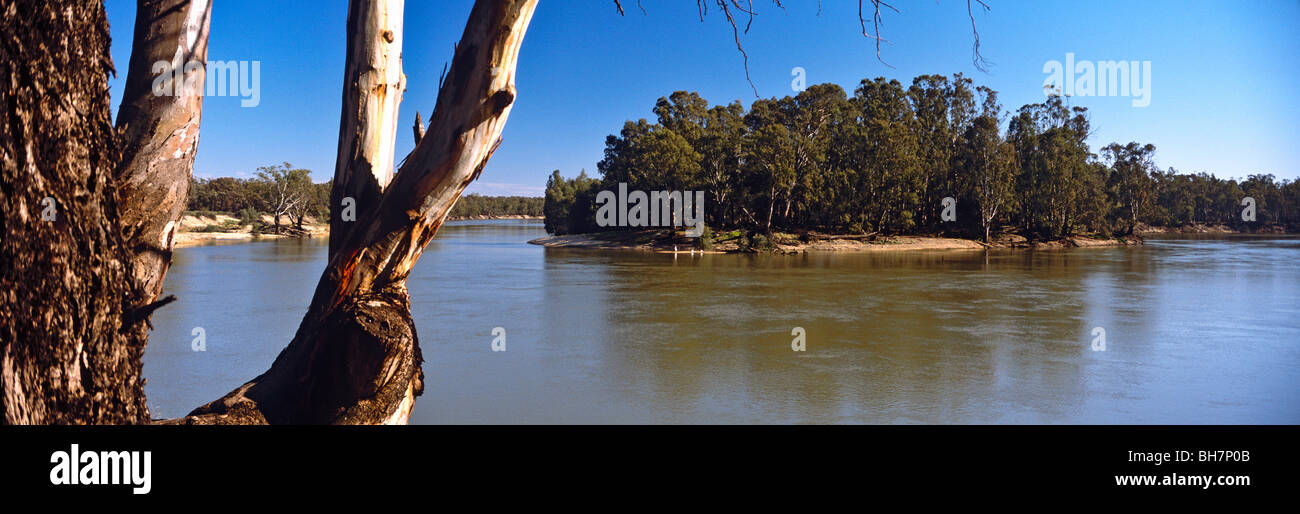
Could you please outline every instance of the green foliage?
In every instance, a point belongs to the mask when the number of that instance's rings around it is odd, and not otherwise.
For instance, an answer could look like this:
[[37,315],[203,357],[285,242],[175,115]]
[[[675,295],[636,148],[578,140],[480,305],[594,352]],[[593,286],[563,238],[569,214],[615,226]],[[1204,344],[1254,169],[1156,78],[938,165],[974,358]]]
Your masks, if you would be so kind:
[[191,179],[187,209],[194,211],[236,212],[245,208],[250,208],[258,210],[265,210],[266,206],[262,193],[262,185],[255,180],[226,177],[209,179]]
[[230,232],[235,231],[241,227],[242,223],[238,220],[228,220],[218,224],[205,225],[196,232]]
[[[1129,233],[1139,224],[1219,223],[1240,226],[1241,198],[1255,197],[1259,222],[1300,225],[1300,185],[1258,173],[1239,183],[1205,174],[1183,175],[1156,169],[1153,145],[1109,145],[1094,155],[1086,142],[1092,130],[1086,108],[1069,105],[1066,98],[1052,97],[1005,114],[995,91],[958,76],[922,75],[908,85],[882,78],[863,80],[850,97],[836,84],[816,84],[795,96],[755,100],[747,112],[740,103],[711,106],[695,92],[678,91],[658,100],[653,109],[657,122],[627,121],[618,134],[606,137],[604,158],[598,164],[600,178],[563,179],[557,169],[548,181],[544,210],[548,232],[559,234],[613,230],[595,225],[594,194],[627,183],[629,190],[705,190],[705,223],[719,229],[764,232],[814,230],[845,233],[948,233],[984,238],[1007,226],[1031,238],[1053,239],[1084,233],[1107,235]],[[943,198],[956,199],[956,221],[942,220]]]
[[1118,201],[1116,216],[1127,221],[1125,233],[1131,233],[1139,220],[1151,207],[1154,191],[1154,180],[1151,173],[1155,170],[1154,158],[1155,146],[1148,144],[1144,146],[1134,142],[1124,146],[1114,143],[1102,148],[1103,155],[1111,164],[1107,185]]
[[[309,170],[294,168],[287,163],[280,165],[260,167],[257,178],[247,179],[224,177],[209,179],[192,179],[187,214],[210,216],[220,213],[235,213],[243,225],[253,224],[256,230],[261,214],[268,213],[274,216],[277,211],[294,223],[301,223],[309,216],[321,222],[329,219],[331,210],[330,199],[332,181],[312,184]],[[543,199],[536,197],[493,197],[470,194],[459,199],[448,216],[454,217],[518,215],[539,216],[543,215]]]
[[461,196],[449,214],[450,218],[464,218],[476,216],[543,216],[544,199],[540,197],[506,196],[484,196],[475,194]]
[[1105,214],[1109,203],[1104,195],[1104,169],[1090,165],[1091,154],[1085,141],[1091,128],[1084,107],[1070,108],[1060,96],[1053,96],[1043,103],[1023,106],[1011,121],[1008,130],[1008,138],[1015,145],[1020,172],[1016,178],[1016,194],[1021,203],[1019,224],[1026,233],[1046,238],[1060,238],[1074,233],[1079,229],[1097,229],[1095,222],[1088,228],[1086,220],[1100,218],[1089,214]]
[[187,208],[193,211],[235,213],[248,224],[264,212],[273,215],[286,216],[299,223],[307,216],[326,219],[329,213],[328,199],[332,182],[316,184],[311,182],[309,170],[294,168],[288,163],[259,167],[256,179],[246,179],[223,177],[208,179],[191,179],[191,188]]
[[[978,217],[981,238],[989,240],[993,222],[1000,213],[1011,211],[1015,204],[1013,193],[1014,180],[1019,168],[1014,146],[999,136],[998,119],[992,115],[980,115],[963,135],[955,156],[958,168],[964,172],[957,177],[958,189],[965,194],[958,205],[971,205],[975,207],[971,212]],[[959,220],[968,218],[959,214]]]
[[714,245],[714,233],[708,226],[704,226],[700,236],[695,239],[694,244],[695,248],[707,251],[713,249]]
[[743,252],[771,252],[777,248],[770,236],[760,233],[753,233],[740,239],[738,243],[739,250]]
[[252,207],[245,207],[238,212],[238,217],[242,225],[255,224],[259,222],[261,213]]
[[545,192],[543,209],[544,215],[544,226],[547,232],[558,235],[601,231],[595,221],[595,196],[599,189],[600,181],[587,177],[584,171],[573,179],[565,179],[560,176],[559,170],[555,170],[548,180]]

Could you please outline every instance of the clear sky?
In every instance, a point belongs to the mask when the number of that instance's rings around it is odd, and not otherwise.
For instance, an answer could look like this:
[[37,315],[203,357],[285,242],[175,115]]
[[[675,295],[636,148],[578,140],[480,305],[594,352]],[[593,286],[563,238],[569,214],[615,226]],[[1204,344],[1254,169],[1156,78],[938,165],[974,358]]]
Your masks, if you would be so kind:
[[[1073,104],[1088,107],[1095,133],[1090,141],[1094,151],[1106,143],[1137,141],[1157,145],[1157,165],[1239,178],[1257,171],[1295,180],[1300,174],[1300,103],[1294,90],[1300,82],[1300,0],[1224,2],[1220,0],[1034,1],[986,0],[993,10],[974,13],[985,57],[994,66],[985,74],[971,64],[972,34],[964,0],[898,0],[899,13],[884,12],[882,56],[893,68],[876,61],[873,43],[863,37],[857,19],[857,1],[823,0],[820,16],[815,0],[785,0],[785,11],[767,2],[754,1],[758,15],[743,39],[754,84],[763,97],[791,95],[791,69],[804,67],[808,84],[835,82],[850,92],[862,78],[884,76],[909,84],[915,75],[962,73],[998,91],[1006,110],[1043,100],[1044,64],[1073,53],[1077,61],[1151,61],[1150,106],[1134,108],[1131,97],[1073,97]],[[517,77],[518,97],[497,152],[470,193],[541,195],[547,175],[555,168],[570,177],[582,169],[595,176],[607,134],[616,133],[626,119],[651,118],[655,100],[676,90],[695,90],[713,104],[754,101],[730,27],[714,8],[701,23],[694,0],[643,0],[644,16],[632,0],[623,1],[628,15],[620,18],[611,0],[541,0],[523,45]],[[345,40],[346,0],[214,0],[208,59],[261,61],[260,104],[245,109],[236,96],[206,98],[195,174],[200,177],[251,176],[256,167],[285,161],[311,170],[317,182],[332,177],[338,132]],[[464,27],[473,0],[410,0],[406,1],[403,62],[408,84],[400,114],[397,155],[404,156],[414,146],[409,132],[418,109],[426,120],[435,100],[438,77]],[[115,105],[121,96],[133,29],[136,0],[106,0],[118,75],[111,83]]]

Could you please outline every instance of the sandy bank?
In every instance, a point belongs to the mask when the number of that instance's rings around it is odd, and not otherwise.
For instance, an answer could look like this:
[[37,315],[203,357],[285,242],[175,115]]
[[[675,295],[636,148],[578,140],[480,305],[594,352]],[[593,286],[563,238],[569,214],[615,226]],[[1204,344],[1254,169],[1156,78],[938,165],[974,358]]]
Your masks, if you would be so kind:
[[198,246],[211,243],[232,242],[243,242],[257,240],[278,239],[298,236],[267,234],[255,235],[249,232],[178,232],[175,237],[175,248]]
[[734,243],[730,248],[721,244],[709,251],[697,249],[689,242],[673,241],[665,237],[665,233],[655,230],[646,231],[627,231],[590,234],[580,234],[542,237],[527,243],[549,247],[581,248],[611,250],[622,250],[645,251],[660,253],[724,253],[735,250]]
[[[304,237],[326,237],[330,231],[328,225],[316,223],[315,218],[307,217],[304,222],[302,234],[274,234],[268,226],[274,224],[274,219],[268,215],[261,215],[262,234],[253,234],[253,224],[240,224],[240,219],[224,214],[202,216],[186,215],[181,218],[175,238],[175,247],[179,248],[226,242],[239,242],[270,239]],[[282,226],[288,227],[289,223],[282,217]]]
[[[882,236],[873,238],[857,237],[829,236],[804,241],[787,234],[775,234],[773,238],[774,244],[773,253],[794,254],[809,252],[877,252],[931,250],[977,250],[1006,248],[1029,249],[1057,249],[1087,247],[1127,246],[1143,244],[1140,237],[1106,239],[1078,236],[1052,241],[1030,241],[1018,236],[1005,236],[991,243],[959,238],[924,236]],[[666,232],[650,230],[552,236],[535,239],[528,243],[548,247],[577,248],[607,250],[622,250],[683,253],[692,251],[691,243],[672,239]],[[708,253],[728,253],[741,251],[735,239],[718,241]]]
[[458,221],[481,220],[541,220],[545,218],[543,216],[521,215],[474,215],[472,216],[449,216],[445,221]]
[[[175,240],[175,247],[179,248],[219,243],[242,242],[258,240],[305,237],[328,237],[330,227],[326,224],[318,223],[316,219],[308,216],[304,221],[304,234],[274,234],[269,227],[275,222],[271,215],[262,215],[260,219],[262,230],[261,234],[252,234],[252,224],[240,224],[238,218],[225,214],[202,215],[186,215],[181,218]],[[495,216],[477,215],[464,217],[449,217],[447,221],[496,220],[542,220],[542,216],[518,215],[507,215]],[[282,226],[287,226],[290,222],[282,217]]]
[[1243,230],[1220,224],[1213,225],[1207,224],[1192,224],[1172,227],[1164,226],[1154,226],[1141,223],[1134,227],[1134,233],[1143,234],[1279,234],[1294,233],[1295,226],[1290,228],[1276,224],[1255,226],[1250,230]]

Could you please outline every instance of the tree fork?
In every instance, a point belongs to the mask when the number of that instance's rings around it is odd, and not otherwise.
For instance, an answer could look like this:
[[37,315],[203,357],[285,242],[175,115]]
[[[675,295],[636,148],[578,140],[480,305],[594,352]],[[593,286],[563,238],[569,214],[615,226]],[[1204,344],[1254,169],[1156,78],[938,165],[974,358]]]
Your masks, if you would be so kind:
[[[373,208],[358,209],[358,219],[344,232],[331,235],[331,257],[297,333],[268,371],[220,399],[198,408],[187,417],[167,423],[331,423],[370,424],[407,422],[416,397],[422,392],[420,353],[404,280],[466,187],[477,177],[498,143],[515,96],[514,78],[519,49],[538,0],[477,0],[470,15],[425,134],[387,187],[383,187]],[[363,2],[370,11],[393,7],[385,0],[354,0],[352,9]],[[373,127],[381,143],[392,144],[395,128]],[[355,33],[355,20],[368,19],[374,12],[349,19],[350,41]],[[345,183],[336,180],[334,194]]]

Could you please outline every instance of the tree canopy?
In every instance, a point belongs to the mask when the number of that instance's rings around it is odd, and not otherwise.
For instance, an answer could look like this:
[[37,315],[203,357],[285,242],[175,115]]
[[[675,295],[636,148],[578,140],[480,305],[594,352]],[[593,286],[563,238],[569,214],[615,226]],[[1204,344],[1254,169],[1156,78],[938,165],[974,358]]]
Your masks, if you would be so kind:
[[[1205,173],[1185,174],[1156,167],[1154,144],[1113,143],[1094,153],[1086,142],[1092,130],[1086,107],[1072,106],[1060,95],[1005,113],[995,92],[960,74],[918,76],[908,85],[886,78],[863,79],[851,96],[836,84],[816,84],[793,96],[755,100],[746,112],[739,102],[712,106],[696,92],[677,91],[654,102],[656,121],[627,121],[619,133],[606,137],[604,157],[597,165],[601,177],[566,179],[556,169],[549,178],[546,193],[546,229],[555,234],[617,229],[596,225],[595,193],[626,183],[631,190],[704,190],[706,224],[721,229],[820,231],[847,233],[938,233],[986,238],[996,232],[1013,231],[1032,238],[1053,239],[1078,234],[1114,235],[1131,233],[1138,225],[1225,224],[1243,228],[1241,201],[1248,195],[1256,200],[1259,224],[1300,225],[1300,184],[1258,173],[1241,182]],[[956,201],[956,222],[942,220],[945,197]]]

